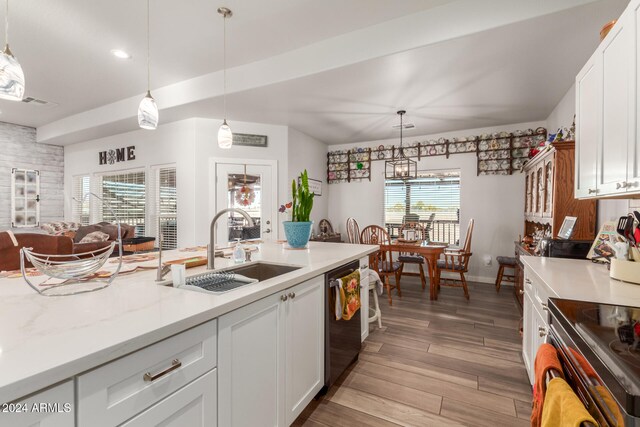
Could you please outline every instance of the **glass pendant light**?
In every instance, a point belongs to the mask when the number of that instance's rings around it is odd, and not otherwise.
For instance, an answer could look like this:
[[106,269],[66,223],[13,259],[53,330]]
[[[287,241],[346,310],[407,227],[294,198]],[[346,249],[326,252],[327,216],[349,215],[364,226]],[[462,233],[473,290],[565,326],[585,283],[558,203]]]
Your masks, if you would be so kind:
[[233,137],[231,130],[226,120],[226,19],[232,16],[232,11],[225,7],[221,7],[217,10],[220,15],[222,15],[224,20],[223,31],[223,93],[224,115],[224,120],[218,131],[218,146],[223,149],[229,149],[232,147]]
[[159,117],[159,113],[157,105],[151,94],[150,89],[150,27],[149,23],[150,19],[149,6],[149,0],[147,0],[147,83],[148,89],[146,94],[139,104],[138,113],[138,121],[140,128],[148,130],[153,130],[157,128]]
[[5,29],[5,45],[4,49],[0,54],[0,98],[15,101],[22,101],[24,95],[25,85],[24,73],[21,66],[10,50],[8,33],[9,29],[9,22],[8,18],[9,12],[9,0],[6,0]]

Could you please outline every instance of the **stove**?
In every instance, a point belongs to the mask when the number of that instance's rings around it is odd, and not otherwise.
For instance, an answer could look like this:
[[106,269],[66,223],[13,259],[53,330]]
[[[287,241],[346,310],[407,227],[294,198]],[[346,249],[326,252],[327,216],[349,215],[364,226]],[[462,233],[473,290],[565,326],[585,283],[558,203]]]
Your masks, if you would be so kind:
[[564,363],[571,366],[572,375],[568,375],[568,379],[572,379],[583,393],[588,395],[586,400],[598,408],[587,408],[600,410],[599,414],[609,422],[604,425],[621,426],[633,426],[640,425],[640,308],[561,299],[549,298],[549,307],[552,343],[557,347]]

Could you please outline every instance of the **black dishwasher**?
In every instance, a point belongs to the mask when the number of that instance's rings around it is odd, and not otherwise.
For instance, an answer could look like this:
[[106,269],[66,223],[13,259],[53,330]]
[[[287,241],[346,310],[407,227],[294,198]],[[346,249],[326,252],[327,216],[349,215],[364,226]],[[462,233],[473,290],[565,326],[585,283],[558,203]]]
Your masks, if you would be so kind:
[[350,320],[336,320],[335,313],[335,304],[334,290],[331,286],[331,282],[346,276],[359,269],[359,261],[356,260],[328,272],[325,276],[325,303],[326,307],[325,322],[325,392],[357,358],[361,348],[361,309],[356,312]]

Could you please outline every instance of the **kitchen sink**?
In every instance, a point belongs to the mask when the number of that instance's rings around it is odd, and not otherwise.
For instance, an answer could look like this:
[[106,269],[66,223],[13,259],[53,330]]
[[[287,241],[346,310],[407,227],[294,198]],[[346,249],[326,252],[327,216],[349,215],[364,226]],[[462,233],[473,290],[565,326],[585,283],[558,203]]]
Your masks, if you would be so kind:
[[220,272],[233,273],[257,280],[259,282],[267,280],[299,269],[302,267],[271,263],[260,261],[254,263],[222,269]]

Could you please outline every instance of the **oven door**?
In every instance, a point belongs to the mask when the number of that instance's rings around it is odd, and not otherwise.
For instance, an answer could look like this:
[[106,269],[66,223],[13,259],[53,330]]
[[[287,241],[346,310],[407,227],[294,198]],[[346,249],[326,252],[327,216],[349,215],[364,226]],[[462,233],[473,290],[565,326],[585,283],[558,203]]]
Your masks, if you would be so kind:
[[640,419],[634,418],[627,415],[618,404],[613,396],[573,340],[558,321],[552,318],[550,328],[549,341],[558,351],[558,355],[563,368],[565,379],[590,413],[601,427],[640,427]]

